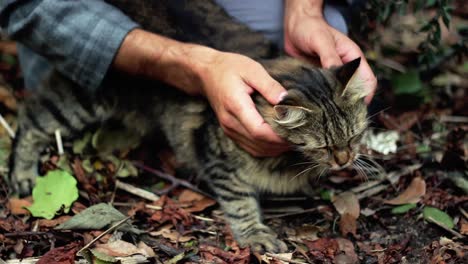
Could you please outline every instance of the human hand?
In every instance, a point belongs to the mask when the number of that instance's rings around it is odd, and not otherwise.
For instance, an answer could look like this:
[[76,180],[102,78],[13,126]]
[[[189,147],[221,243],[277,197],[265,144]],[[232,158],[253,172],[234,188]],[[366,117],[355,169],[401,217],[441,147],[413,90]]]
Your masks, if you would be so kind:
[[278,137],[257,111],[250,95],[255,91],[259,92],[270,104],[277,104],[286,91],[280,84],[270,77],[266,71],[260,64],[245,56],[222,52],[203,46],[180,42],[138,29],[134,29],[125,39],[113,63],[113,67],[120,71],[155,79],[168,83],[191,95],[205,95],[213,108],[225,133],[247,151],[255,156],[274,156],[288,150],[289,146],[284,140]]
[[272,78],[260,64],[245,56],[233,53],[217,52],[200,74],[203,86],[203,92],[209,101],[217,116],[221,126],[226,134],[244,149],[254,156],[261,157],[278,155],[289,148],[287,142],[276,135],[272,129],[264,120],[258,112],[250,95],[257,90],[266,100],[272,104],[277,104],[286,93],[286,90],[277,82]]
[[358,72],[358,77],[362,80],[364,88],[370,91],[369,95],[365,99],[366,103],[370,103],[375,92],[377,84],[377,80],[362,52],[358,45],[346,36],[329,25],[323,18],[322,11],[321,1],[300,1],[288,0],[286,6],[284,24],[284,44],[285,50],[289,55],[300,58],[310,60],[315,56],[319,57],[321,66],[328,69],[332,66],[339,66],[361,56],[361,63]]

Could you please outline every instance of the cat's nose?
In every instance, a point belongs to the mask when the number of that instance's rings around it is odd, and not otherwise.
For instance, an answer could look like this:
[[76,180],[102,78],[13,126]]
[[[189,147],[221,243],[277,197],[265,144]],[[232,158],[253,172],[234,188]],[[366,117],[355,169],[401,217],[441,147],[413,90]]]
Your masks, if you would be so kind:
[[347,164],[349,162],[350,156],[349,151],[345,150],[335,150],[334,153],[334,157],[335,161],[339,166],[343,166]]

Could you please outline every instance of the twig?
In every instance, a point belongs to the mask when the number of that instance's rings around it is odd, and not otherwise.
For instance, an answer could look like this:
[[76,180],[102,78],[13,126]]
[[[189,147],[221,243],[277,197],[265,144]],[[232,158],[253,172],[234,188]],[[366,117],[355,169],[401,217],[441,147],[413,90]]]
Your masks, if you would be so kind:
[[[199,220],[210,222],[214,222],[215,220],[210,218],[199,216],[192,214],[193,217]],[[161,206],[149,205],[145,204],[145,207],[150,209],[157,210],[162,210],[162,207]]]
[[468,117],[464,116],[441,116],[440,118],[440,122],[444,122],[459,123],[468,123]]
[[195,186],[193,185],[189,182],[184,180],[178,179],[175,177],[171,175],[149,167],[144,165],[139,162],[133,162],[133,163],[136,167],[155,175],[165,180],[169,181],[174,185],[179,185],[185,187],[201,194],[207,197],[214,199],[211,195],[203,191],[202,191]]
[[0,123],[5,129],[9,135],[12,139],[15,137],[15,134],[12,128],[11,127],[3,117],[0,113]]
[[270,253],[266,252],[268,253],[265,253],[266,256],[282,261],[289,263],[298,264],[307,264],[307,263],[299,261],[293,260],[288,259],[283,257],[276,254]]
[[463,208],[459,207],[459,209],[463,216],[468,220],[468,214]]
[[430,221],[428,222],[431,222],[437,225],[445,230],[449,232],[458,238],[462,238],[465,237],[461,234],[457,232],[456,231],[449,228],[448,228],[441,223],[434,219],[435,218],[429,217],[426,219]]
[[289,213],[286,213],[277,215],[273,215],[265,216],[264,219],[269,219],[280,218],[289,216],[298,215],[306,213],[313,212],[317,210],[317,208],[309,208],[311,209],[307,209],[300,211],[293,212]]
[[160,197],[153,193],[142,189],[123,182],[116,180],[116,188],[118,188],[126,191],[140,197],[154,202],[160,199]]
[[88,249],[92,244],[104,236],[123,224],[133,216],[129,216],[121,220],[99,235],[94,239],[77,252],[77,254],[79,254],[84,250]]
[[386,189],[390,185],[381,184],[383,185],[378,185],[373,188],[367,190],[363,192],[356,195],[358,199],[359,200],[363,200],[361,199],[366,198],[374,195]]
[[57,146],[58,154],[59,156],[60,154],[60,156],[64,154],[64,152],[62,140],[60,129],[56,129],[55,132],[55,137]]

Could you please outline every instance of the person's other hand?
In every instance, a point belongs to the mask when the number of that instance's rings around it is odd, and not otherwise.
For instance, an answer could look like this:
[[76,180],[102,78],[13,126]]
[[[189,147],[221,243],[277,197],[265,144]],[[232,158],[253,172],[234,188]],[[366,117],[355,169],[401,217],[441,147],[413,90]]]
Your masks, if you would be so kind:
[[322,1],[300,1],[288,0],[286,6],[284,24],[284,46],[285,50],[289,55],[300,58],[310,60],[315,56],[319,56],[321,66],[328,69],[332,66],[339,66],[361,56],[361,62],[358,73],[363,83],[363,88],[371,90],[365,100],[368,104],[374,95],[377,84],[377,80],[362,52],[358,45],[346,36],[332,27],[324,20],[322,12]]
[[236,142],[243,148],[256,157],[275,156],[287,150],[288,146],[287,142],[280,138],[264,120],[255,107],[251,94],[255,91],[259,92],[267,101],[274,105],[278,103],[287,91],[276,81],[272,78],[260,64],[245,56],[232,53],[218,52],[212,58],[207,68],[206,66],[200,75],[203,88],[203,92],[209,101],[217,116],[221,126],[227,135]]

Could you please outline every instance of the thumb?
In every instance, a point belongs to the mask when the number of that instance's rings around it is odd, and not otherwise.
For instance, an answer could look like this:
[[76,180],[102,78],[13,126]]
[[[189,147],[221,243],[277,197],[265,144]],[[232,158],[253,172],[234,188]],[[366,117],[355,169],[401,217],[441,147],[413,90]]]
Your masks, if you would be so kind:
[[279,103],[287,94],[287,90],[278,82],[272,78],[264,68],[259,64],[258,70],[253,71],[249,71],[247,75],[242,79],[246,84],[257,91],[271,104],[275,105]]

